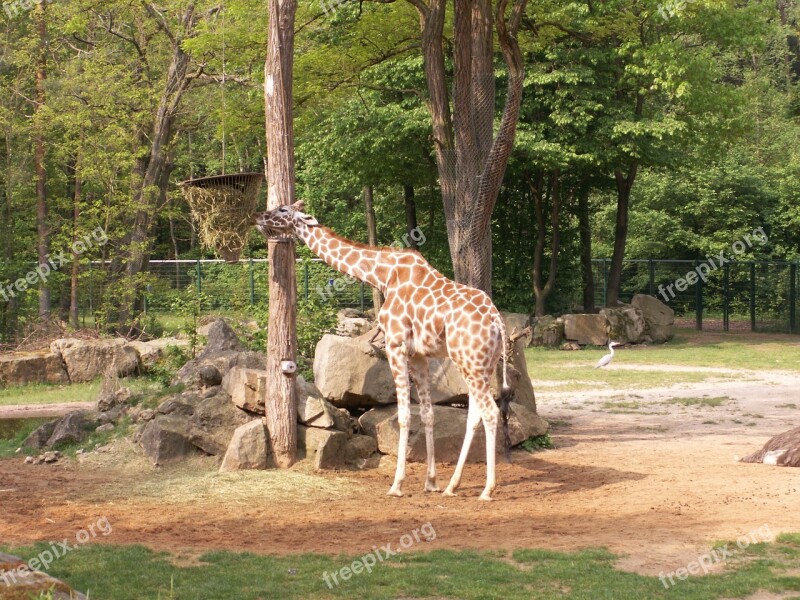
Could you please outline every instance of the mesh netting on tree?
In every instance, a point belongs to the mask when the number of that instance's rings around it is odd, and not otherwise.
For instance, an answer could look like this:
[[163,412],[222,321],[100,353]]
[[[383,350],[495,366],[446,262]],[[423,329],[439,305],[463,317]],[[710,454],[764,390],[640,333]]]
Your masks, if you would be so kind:
[[226,261],[235,262],[239,260],[242,250],[247,243],[250,232],[253,227],[259,192],[264,178],[263,173],[240,173],[185,181],[179,184],[198,226],[200,240],[206,246],[212,248]]

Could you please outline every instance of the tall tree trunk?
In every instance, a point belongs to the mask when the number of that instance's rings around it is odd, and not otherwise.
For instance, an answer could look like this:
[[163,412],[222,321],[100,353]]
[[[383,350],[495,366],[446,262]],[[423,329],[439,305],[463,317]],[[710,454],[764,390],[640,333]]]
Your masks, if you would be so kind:
[[615,178],[617,190],[617,208],[613,254],[609,271],[607,291],[607,306],[612,307],[618,305],[624,256],[627,237],[629,217],[629,206],[631,190],[636,176],[638,163],[634,158],[625,176],[620,169],[615,169]]
[[404,203],[409,247],[415,250],[418,250],[418,244],[415,238],[418,225],[415,197],[415,191],[413,185],[404,185]]
[[[293,241],[271,239],[268,244],[269,256],[269,307],[266,421],[275,462],[279,468],[288,468],[295,462],[297,447],[297,417],[295,395],[295,375],[282,372],[281,361],[296,361],[296,298],[295,247]],[[268,198],[268,209],[293,203],[295,194],[295,173],[293,127],[292,92],[294,29],[297,0],[269,0],[269,18],[268,51],[265,67],[265,88]]]
[[[363,197],[365,208],[368,238],[369,245],[374,246],[378,245],[377,227],[373,199],[373,186],[367,184],[363,189]],[[383,303],[383,299],[380,291],[376,288],[372,287],[373,305],[376,317]]]
[[78,239],[79,235],[79,228],[80,208],[82,200],[82,180],[80,170],[80,154],[77,156],[73,169],[74,182],[73,197],[73,233],[72,237],[73,245],[73,252],[71,269],[69,313],[69,322],[71,327],[75,329],[79,328],[78,293],[79,271],[79,260],[80,256],[75,250],[76,246],[75,243]]
[[543,177],[540,175],[535,184],[529,178],[529,184],[534,201],[535,212],[537,227],[537,238],[534,255],[533,282],[535,301],[535,317],[543,317],[546,312],[546,302],[554,287],[557,270],[557,260],[560,249],[560,215],[561,193],[560,171],[556,170],[551,174],[550,183],[550,223],[552,232],[551,237],[551,255],[547,281],[542,286],[542,264],[544,257],[545,239],[546,233],[544,211]]
[[583,186],[578,191],[578,214],[580,238],[580,255],[583,295],[583,310],[587,313],[595,313],[595,297],[592,261],[591,227],[590,223],[589,204],[590,187],[589,186]]
[[[47,74],[47,42],[46,19],[46,2],[37,2],[34,8],[34,14],[39,40],[39,52],[37,62],[35,112],[35,159],[37,210],[37,252],[39,265],[47,264],[49,252],[49,234],[47,224],[46,169],[45,160],[45,140],[44,125],[41,119],[41,113],[45,103],[45,85]],[[39,314],[40,318],[46,318],[50,315],[51,307],[50,287],[44,279],[39,286]]]

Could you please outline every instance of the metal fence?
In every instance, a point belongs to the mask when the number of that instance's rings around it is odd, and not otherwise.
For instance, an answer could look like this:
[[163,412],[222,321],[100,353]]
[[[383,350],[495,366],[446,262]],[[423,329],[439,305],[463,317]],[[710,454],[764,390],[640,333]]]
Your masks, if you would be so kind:
[[[619,296],[621,301],[629,301],[634,294],[643,293],[657,297],[673,309],[680,324],[706,330],[744,330],[798,333],[798,263],[777,261],[765,262],[743,261],[730,262],[716,269],[710,269],[708,264],[701,261],[632,259],[623,261],[623,270]],[[610,259],[593,259],[596,304],[605,306]]]
[[[749,330],[799,333],[797,291],[800,283],[797,262],[731,262],[714,271],[701,267],[701,261],[631,259],[624,261],[620,295],[620,301],[629,301],[634,294],[645,293],[657,297],[673,309],[680,325],[707,330]],[[266,259],[251,259],[232,264],[217,260],[152,260],[146,285],[145,309],[157,313],[169,313],[176,298],[185,293],[198,294],[203,311],[243,311],[268,299],[268,267]],[[319,259],[300,259],[296,267],[298,295],[301,299],[325,301],[340,307],[370,308],[372,299],[369,287],[337,272]],[[102,263],[92,263],[82,276],[79,293],[81,315],[85,323],[102,304],[105,290],[106,271]],[[593,259],[596,302],[597,306],[605,306],[610,259]]]

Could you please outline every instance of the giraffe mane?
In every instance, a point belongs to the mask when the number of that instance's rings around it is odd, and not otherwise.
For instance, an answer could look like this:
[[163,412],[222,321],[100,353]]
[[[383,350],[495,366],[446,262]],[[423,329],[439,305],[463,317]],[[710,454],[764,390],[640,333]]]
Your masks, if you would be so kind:
[[388,246],[374,246],[351,240],[337,233],[328,227],[322,225],[316,226],[322,229],[330,236],[338,241],[352,246],[357,249],[364,250],[374,250],[406,254],[421,255],[418,251],[410,248],[395,248]]

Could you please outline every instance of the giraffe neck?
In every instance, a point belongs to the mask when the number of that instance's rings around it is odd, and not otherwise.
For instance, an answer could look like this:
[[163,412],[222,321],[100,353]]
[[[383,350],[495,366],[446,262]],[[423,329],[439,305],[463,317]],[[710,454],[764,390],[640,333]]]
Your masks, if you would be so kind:
[[386,253],[386,249],[371,247],[356,243],[339,236],[327,227],[321,226],[308,227],[304,226],[298,229],[297,234],[316,255],[339,272],[346,274],[375,287],[385,293],[387,282],[378,277],[376,268],[381,263],[382,255]]

